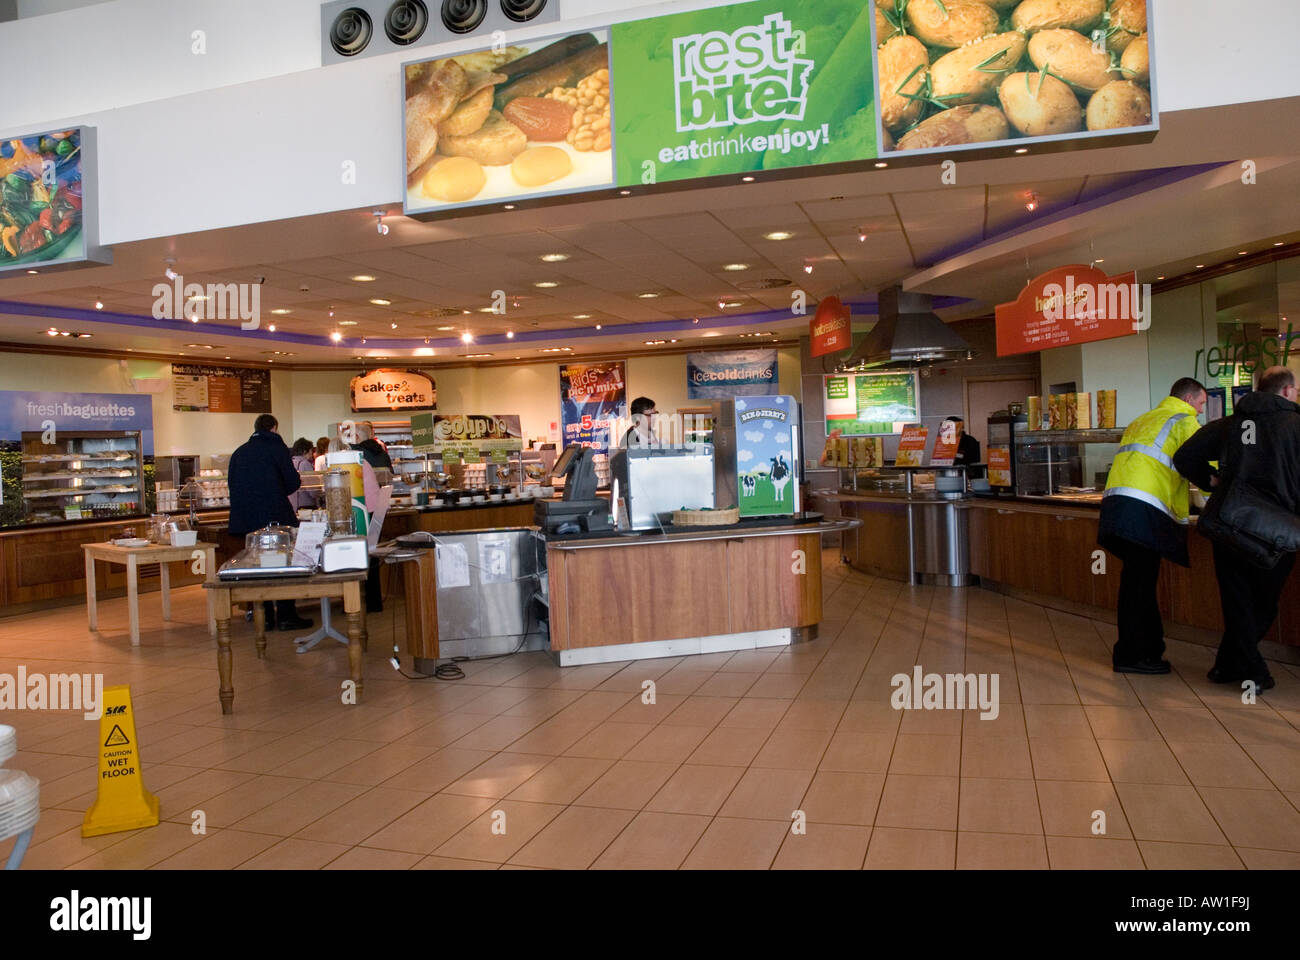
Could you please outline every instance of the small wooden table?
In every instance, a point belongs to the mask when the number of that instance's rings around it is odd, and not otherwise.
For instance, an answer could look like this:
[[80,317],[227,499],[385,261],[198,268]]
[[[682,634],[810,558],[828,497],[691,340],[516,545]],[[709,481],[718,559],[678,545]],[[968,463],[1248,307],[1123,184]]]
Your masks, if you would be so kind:
[[232,656],[230,644],[230,613],[232,603],[251,603],[253,611],[258,659],[264,659],[266,650],[265,615],[261,601],[342,598],[347,621],[348,653],[351,679],[355,685],[355,702],[360,702],[363,689],[362,670],[363,639],[362,586],[369,572],[363,570],[301,577],[270,577],[244,580],[212,581],[203,584],[210,591],[216,610],[217,659],[220,679],[219,697],[223,714],[231,714],[233,710]]
[[[169,563],[196,560],[196,553],[202,557],[204,564],[202,573],[210,580],[216,577],[215,544],[199,542],[190,546],[173,546],[156,544],[140,547],[123,547],[108,543],[82,544],[85,559],[86,593],[88,623],[90,630],[97,630],[97,602],[95,564],[96,560],[126,566],[130,642],[132,646],[140,645],[138,590],[138,568],[142,565],[159,564],[163,620],[171,621]],[[216,633],[216,624],[210,599],[208,615],[209,634]]]

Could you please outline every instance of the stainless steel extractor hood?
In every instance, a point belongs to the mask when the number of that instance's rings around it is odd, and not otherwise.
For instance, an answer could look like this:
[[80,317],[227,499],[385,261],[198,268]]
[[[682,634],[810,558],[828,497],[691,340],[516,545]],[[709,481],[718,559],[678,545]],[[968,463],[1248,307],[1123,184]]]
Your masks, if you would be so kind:
[[931,295],[906,293],[896,286],[879,291],[879,321],[846,362],[845,367],[862,367],[915,366],[964,359],[973,355],[968,343],[950,329],[931,309]]

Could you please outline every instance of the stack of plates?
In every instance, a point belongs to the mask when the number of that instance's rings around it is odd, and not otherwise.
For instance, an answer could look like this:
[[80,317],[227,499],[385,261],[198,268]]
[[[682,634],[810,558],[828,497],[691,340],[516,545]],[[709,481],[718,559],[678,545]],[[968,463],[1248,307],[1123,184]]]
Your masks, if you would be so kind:
[[17,741],[15,728],[11,726],[0,725],[0,766],[3,766],[6,761],[17,753]]
[[39,820],[39,781],[21,771],[0,769],[0,839],[24,833]]

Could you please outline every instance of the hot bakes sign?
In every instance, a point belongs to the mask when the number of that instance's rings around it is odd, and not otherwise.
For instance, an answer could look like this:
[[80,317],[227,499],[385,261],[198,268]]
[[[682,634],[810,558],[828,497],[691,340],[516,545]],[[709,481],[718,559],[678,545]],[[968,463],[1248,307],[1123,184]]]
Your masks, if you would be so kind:
[[1150,326],[1150,285],[1136,283],[1136,272],[1109,277],[1101,270],[1089,265],[1073,265],[1056,268],[1031,281],[1014,302],[996,306],[997,354],[1001,356],[1029,353],[1051,348],[1132,335]]
[[357,412],[376,410],[427,410],[436,408],[436,390],[434,380],[427,375],[416,371],[384,369],[373,370],[353,378],[350,385],[352,411]]

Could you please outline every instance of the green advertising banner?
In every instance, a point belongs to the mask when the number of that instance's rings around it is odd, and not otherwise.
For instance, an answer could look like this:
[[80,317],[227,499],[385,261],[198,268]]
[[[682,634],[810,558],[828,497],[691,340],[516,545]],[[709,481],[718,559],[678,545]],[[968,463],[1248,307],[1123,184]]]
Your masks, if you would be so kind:
[[830,376],[824,377],[824,402],[826,431],[840,430],[845,437],[891,435],[902,431],[903,424],[920,420],[918,397],[918,379],[915,372],[876,373]]
[[614,25],[611,30],[616,178],[620,185],[662,182],[798,166],[869,159],[876,155],[875,112],[871,62],[873,6],[860,0],[824,0],[818,3],[792,3],[787,0],[756,0],[745,3]]

